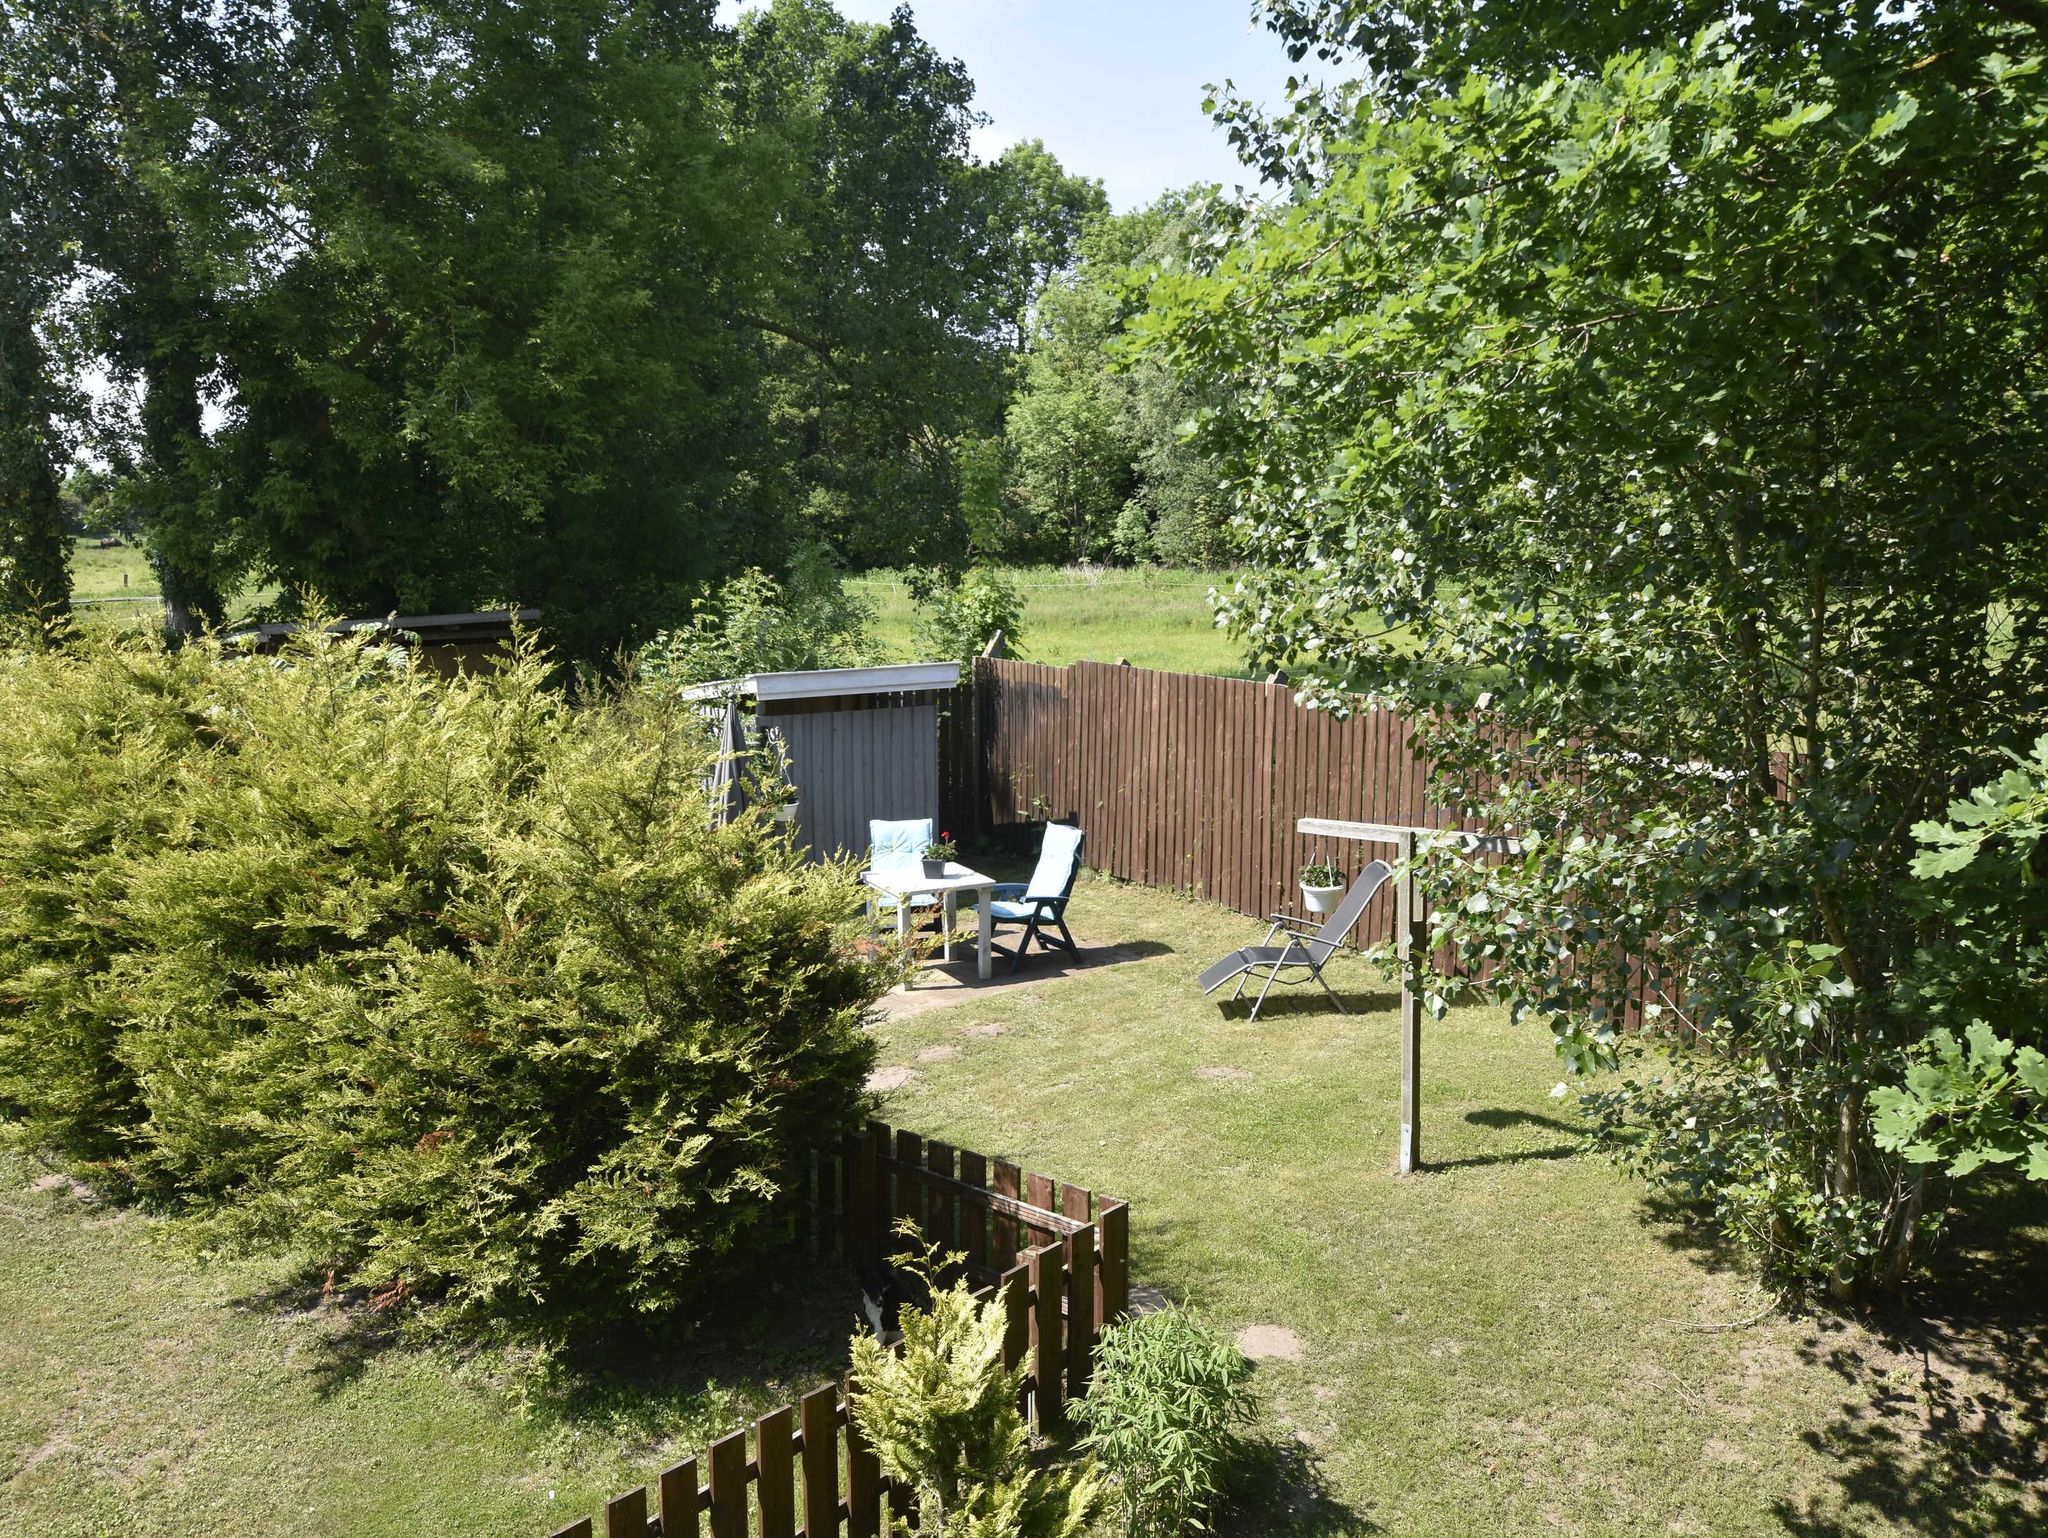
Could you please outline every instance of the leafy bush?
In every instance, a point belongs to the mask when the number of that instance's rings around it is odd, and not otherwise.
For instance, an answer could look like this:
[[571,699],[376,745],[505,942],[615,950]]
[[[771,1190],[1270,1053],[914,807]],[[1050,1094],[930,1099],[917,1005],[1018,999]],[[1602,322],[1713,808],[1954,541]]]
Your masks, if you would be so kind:
[[757,818],[712,829],[701,781],[708,748],[685,710],[645,692],[574,708],[545,685],[546,664],[525,654],[497,673],[442,682],[389,650],[319,637],[274,660],[132,643],[5,659],[0,686],[0,1101],[22,1132],[168,1203],[197,1239],[295,1254],[389,1298],[429,1292],[455,1304],[454,1318],[557,1326],[686,1305],[773,1242],[793,1161],[812,1140],[855,1121],[874,1048],[859,1026],[886,977],[841,944],[854,894],[846,870],[808,865]]
[[691,685],[741,677],[754,673],[865,665],[877,654],[871,631],[876,616],[872,605],[846,590],[829,554],[819,546],[798,549],[786,579],[780,580],[754,568],[729,579],[703,603],[686,626],[658,634],[641,649],[638,666],[642,677]]
[[[1091,1471],[1071,1480],[1039,1473],[1029,1465],[1029,1435],[1017,1404],[1024,1368],[1005,1369],[1001,1360],[1005,1321],[998,1303],[979,1304],[962,1281],[946,1289],[933,1288],[929,1307],[902,1311],[900,1350],[891,1350],[870,1334],[853,1337],[850,1414],[886,1474],[910,1487],[918,1502],[919,1532],[938,1538],[1069,1538],[1083,1530],[1099,1490]],[[930,1280],[930,1255],[919,1269]]]
[[1217,1492],[1218,1476],[1237,1446],[1237,1429],[1252,1420],[1253,1402],[1247,1383],[1253,1368],[1238,1347],[1188,1310],[1171,1308],[1119,1322],[1103,1334],[1089,1393],[1070,1408],[1086,1432],[1079,1446],[1100,1462],[1126,1530],[1134,1538],[1171,1538],[1197,1526]]
[[999,631],[1004,635],[1010,653],[1021,650],[1023,601],[1017,589],[993,567],[975,567],[960,576],[936,570],[913,570],[906,582],[918,612],[914,633],[917,647],[926,658],[971,664]]
[[2048,980],[2048,886],[2042,881],[2043,842],[2048,839],[2048,735],[2003,773],[1948,808],[1946,820],[1927,820],[1913,829],[1921,848],[1913,863],[1919,905],[1940,924],[1940,941],[1921,954],[1907,1005],[1939,1024],[1914,1054],[1901,1084],[1879,1087],[1871,1095],[1876,1141],[1917,1168],[1939,1165],[1951,1176],[1965,1176],[1983,1165],[2017,1164],[2029,1178],[2048,1182],[2048,1012],[2041,1003]]

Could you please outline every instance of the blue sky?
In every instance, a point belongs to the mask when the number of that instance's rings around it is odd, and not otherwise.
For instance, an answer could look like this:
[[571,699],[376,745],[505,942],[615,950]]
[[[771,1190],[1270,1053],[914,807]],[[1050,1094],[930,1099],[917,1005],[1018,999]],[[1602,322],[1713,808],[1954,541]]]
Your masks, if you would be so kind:
[[[1205,86],[1229,80],[1254,99],[1276,105],[1292,67],[1275,38],[1250,22],[1251,0],[910,0],[919,30],[940,52],[963,61],[977,85],[977,106],[993,121],[974,138],[977,152],[990,157],[1020,139],[1041,138],[1068,170],[1099,178],[1119,210],[1147,203],[1164,190],[1202,180],[1230,186],[1250,180],[1223,137],[1200,109]],[[897,0],[836,0],[842,13],[859,20],[886,20]],[[727,0],[721,9],[729,17],[747,6]]]

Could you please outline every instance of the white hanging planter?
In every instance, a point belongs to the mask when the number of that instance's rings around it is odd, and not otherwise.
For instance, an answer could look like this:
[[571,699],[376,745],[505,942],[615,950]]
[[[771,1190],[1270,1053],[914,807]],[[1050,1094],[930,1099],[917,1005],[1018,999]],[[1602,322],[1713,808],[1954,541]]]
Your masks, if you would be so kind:
[[1311,886],[1304,883],[1300,888],[1304,906],[1307,912],[1315,914],[1326,914],[1335,910],[1348,889],[1347,885],[1323,886]]
[[776,821],[785,823],[795,821],[799,810],[799,804],[793,801],[777,805],[774,809],[773,816]]

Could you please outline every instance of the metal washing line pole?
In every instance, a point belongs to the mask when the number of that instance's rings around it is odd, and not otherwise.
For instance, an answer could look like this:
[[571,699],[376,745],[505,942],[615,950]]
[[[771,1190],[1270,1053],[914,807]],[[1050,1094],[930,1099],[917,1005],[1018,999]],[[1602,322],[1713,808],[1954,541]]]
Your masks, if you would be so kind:
[[[1417,825],[1399,825],[1311,818],[1297,820],[1297,831],[1306,836],[1396,845],[1396,937],[1401,976],[1400,1009],[1401,1089],[1397,1171],[1406,1176],[1421,1167],[1419,1084],[1422,1019],[1420,992],[1416,985],[1416,974],[1428,952],[1428,928],[1413,864],[1418,834],[1453,831]],[[1520,854],[1520,842],[1504,835],[1465,834],[1468,853]]]

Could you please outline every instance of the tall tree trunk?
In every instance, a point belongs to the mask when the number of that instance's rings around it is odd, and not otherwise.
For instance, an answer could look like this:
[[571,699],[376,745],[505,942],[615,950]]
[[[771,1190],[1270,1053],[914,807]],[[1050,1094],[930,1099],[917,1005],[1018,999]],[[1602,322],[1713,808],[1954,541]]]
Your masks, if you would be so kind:
[[165,631],[174,639],[186,639],[224,619],[224,601],[216,582],[213,543],[209,533],[198,461],[203,448],[202,365],[196,351],[177,349],[151,358],[144,368],[145,397],[142,409],[143,467],[146,479],[142,502],[145,534],[163,598]]
[[26,617],[48,626],[68,613],[70,596],[69,543],[64,530],[49,411],[49,393],[42,350],[35,334],[33,312],[16,291],[0,297],[7,307],[0,317],[0,617]]

